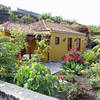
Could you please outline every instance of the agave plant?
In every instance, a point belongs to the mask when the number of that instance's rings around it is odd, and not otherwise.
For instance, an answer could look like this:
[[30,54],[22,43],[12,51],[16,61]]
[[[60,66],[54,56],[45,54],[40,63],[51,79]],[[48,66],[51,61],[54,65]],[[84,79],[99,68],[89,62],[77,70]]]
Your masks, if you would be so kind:
[[100,39],[95,39],[94,42],[97,43],[97,47],[96,45],[92,50],[95,52],[100,52]]

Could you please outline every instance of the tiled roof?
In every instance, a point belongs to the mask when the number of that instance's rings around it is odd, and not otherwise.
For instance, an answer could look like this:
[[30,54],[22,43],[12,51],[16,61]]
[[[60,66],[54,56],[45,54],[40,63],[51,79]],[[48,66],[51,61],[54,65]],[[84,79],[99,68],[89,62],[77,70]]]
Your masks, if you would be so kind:
[[49,30],[53,31],[51,30],[58,31],[65,32],[79,34],[84,34],[80,32],[78,32],[67,27],[63,25],[55,23],[47,22],[43,20],[38,22],[37,22],[33,24],[35,32],[36,31],[47,30]]
[[5,29],[12,31],[10,30],[18,30],[20,32],[24,32],[27,36],[27,34],[30,35],[36,34],[43,35],[49,35],[50,37],[50,34],[48,33],[38,32],[34,31],[34,26],[31,24],[23,24],[15,23],[7,22],[2,25],[6,28]]
[[7,22],[2,25],[6,28],[4,29],[11,30],[18,30],[19,32],[23,32],[27,34],[28,33],[34,33],[34,31],[32,27],[32,26],[26,24],[22,24],[16,23]]
[[49,30],[53,32],[56,31],[56,32],[65,33],[63,32],[68,33],[83,35],[83,33],[78,32],[69,28],[68,28],[65,26],[59,24],[47,22],[43,20],[41,21],[39,21],[32,24],[24,24],[14,23],[8,22],[4,24],[5,28],[9,30],[15,30],[13,29],[20,31],[18,32],[23,32],[27,34],[33,34],[34,32],[38,32],[44,30]]

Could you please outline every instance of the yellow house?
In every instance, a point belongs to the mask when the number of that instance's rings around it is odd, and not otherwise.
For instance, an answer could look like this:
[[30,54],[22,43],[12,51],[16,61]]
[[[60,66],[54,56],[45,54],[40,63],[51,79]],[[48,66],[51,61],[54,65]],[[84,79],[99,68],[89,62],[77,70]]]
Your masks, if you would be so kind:
[[[46,38],[48,38],[48,44],[50,45],[50,49],[48,53],[46,54],[45,61],[49,61],[60,60],[63,58],[67,51],[74,47],[77,47],[81,54],[82,53],[85,51],[86,47],[86,35],[85,33],[81,33],[74,30],[70,29],[65,26],[59,24],[47,22],[43,20],[32,24],[29,24],[25,25],[27,24],[12,23],[8,22],[4,24],[5,30],[16,30],[16,29],[21,32],[24,32],[26,35],[29,43],[29,47],[28,52],[30,55],[31,57],[31,54],[34,54],[34,52],[36,45],[35,39],[34,37],[34,33],[39,35],[41,37],[43,35],[45,35]],[[40,37],[39,39],[41,39]]]

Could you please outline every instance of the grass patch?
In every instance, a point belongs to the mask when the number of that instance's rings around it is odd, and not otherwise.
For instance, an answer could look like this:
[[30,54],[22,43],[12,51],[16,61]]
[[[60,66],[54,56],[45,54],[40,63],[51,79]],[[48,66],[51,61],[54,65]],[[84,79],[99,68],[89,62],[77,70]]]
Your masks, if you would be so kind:
[[95,37],[100,37],[100,34],[96,35],[92,35]]

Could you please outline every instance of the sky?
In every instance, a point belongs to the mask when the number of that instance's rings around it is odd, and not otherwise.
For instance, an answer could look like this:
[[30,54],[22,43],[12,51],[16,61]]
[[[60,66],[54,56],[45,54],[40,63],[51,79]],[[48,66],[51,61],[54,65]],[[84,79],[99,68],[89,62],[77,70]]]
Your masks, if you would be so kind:
[[12,10],[17,10],[15,9],[19,8],[31,11],[42,14],[43,13],[51,13],[52,16],[62,16],[64,19],[75,20],[81,24],[90,25],[100,25],[100,0],[0,0],[0,4],[3,4],[7,6],[10,6]]

